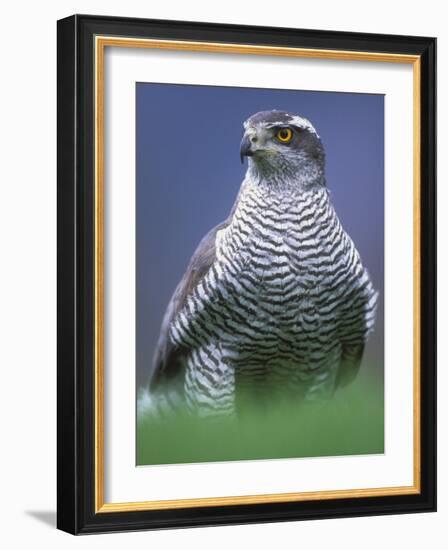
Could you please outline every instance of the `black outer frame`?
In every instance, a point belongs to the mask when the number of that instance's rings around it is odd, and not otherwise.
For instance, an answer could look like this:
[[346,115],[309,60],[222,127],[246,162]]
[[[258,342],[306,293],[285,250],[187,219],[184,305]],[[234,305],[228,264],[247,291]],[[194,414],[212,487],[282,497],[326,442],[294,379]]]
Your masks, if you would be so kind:
[[[436,38],[228,25],[81,15],[75,15],[58,21],[58,87],[57,91],[58,137],[58,337],[57,459],[57,528],[74,534],[180,527],[250,523],[436,511],[436,172]],[[185,40],[420,55],[421,59],[421,425],[421,493],[417,495],[353,498],[320,501],[238,505],[166,510],[103,513],[95,514],[94,509],[94,168],[94,35]]]

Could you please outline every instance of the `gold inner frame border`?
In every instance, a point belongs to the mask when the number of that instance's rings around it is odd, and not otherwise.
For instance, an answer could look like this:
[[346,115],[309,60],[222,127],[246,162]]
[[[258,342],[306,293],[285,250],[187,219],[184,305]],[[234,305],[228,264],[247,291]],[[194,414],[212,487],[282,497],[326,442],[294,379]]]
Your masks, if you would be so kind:
[[[95,80],[95,171],[94,178],[95,192],[94,219],[95,235],[94,281],[95,301],[94,337],[95,347],[94,363],[95,399],[95,458],[94,462],[95,494],[95,513],[121,512],[268,503],[294,502],[416,494],[420,494],[421,478],[421,435],[420,414],[421,400],[420,377],[420,320],[421,304],[420,290],[421,256],[420,182],[421,150],[420,138],[421,116],[421,58],[416,55],[317,49],[205,42],[132,38],[113,36],[96,36],[94,42]],[[278,56],[336,60],[400,63],[413,64],[413,289],[414,314],[413,339],[413,485],[391,487],[250,495],[133,502],[105,503],[104,498],[104,282],[104,59],[106,47],[143,48],[150,49]]]

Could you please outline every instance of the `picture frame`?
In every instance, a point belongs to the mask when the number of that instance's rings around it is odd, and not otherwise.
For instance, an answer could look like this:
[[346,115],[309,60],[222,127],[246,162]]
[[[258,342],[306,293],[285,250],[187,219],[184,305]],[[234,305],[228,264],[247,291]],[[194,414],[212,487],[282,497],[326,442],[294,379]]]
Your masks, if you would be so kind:
[[[436,511],[436,197],[436,38],[261,27],[77,15],[58,21],[58,400],[57,527],[72,534],[345,517]],[[105,53],[108,48],[149,50],[246,57],[250,60],[268,56],[272,63],[286,58],[334,61],[341,63],[382,63],[390,67],[406,65],[412,69],[412,167],[412,188],[413,261],[407,272],[412,281],[412,362],[406,366],[412,379],[412,458],[413,483],[405,485],[265,493],[194,498],[174,498],[111,502],[105,498],[105,477],[110,468],[105,462],[105,439],[110,422],[105,413],[105,304],[104,277],[108,275],[103,253],[108,245],[104,219],[108,193],[104,160],[108,113],[103,96],[108,76]]]

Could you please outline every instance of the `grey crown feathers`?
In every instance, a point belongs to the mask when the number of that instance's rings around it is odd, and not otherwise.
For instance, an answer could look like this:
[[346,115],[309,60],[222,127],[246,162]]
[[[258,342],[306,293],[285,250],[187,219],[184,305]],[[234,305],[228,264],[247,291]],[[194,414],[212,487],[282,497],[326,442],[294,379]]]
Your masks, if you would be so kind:
[[377,295],[352,240],[344,230],[332,205],[325,181],[325,153],[320,137],[308,119],[282,111],[260,111],[246,120],[240,149],[241,159],[248,158],[248,168],[235,203],[227,219],[209,232],[200,243],[166,310],[155,354],[149,392],[142,401],[144,407],[175,408],[182,400],[191,411],[204,416],[238,413],[247,395],[263,407],[277,399],[293,399],[296,403],[330,398],[338,387],[346,385],[355,378],[359,369],[366,340],[374,325]]

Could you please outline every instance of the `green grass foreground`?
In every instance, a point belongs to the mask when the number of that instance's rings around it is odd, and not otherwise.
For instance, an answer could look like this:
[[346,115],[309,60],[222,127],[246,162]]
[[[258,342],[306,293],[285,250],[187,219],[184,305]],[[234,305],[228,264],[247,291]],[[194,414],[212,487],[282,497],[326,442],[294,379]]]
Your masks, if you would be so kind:
[[259,410],[249,406],[241,418],[200,419],[185,412],[161,419],[147,416],[138,420],[137,431],[137,465],[145,465],[284,458],[315,457],[368,454],[379,454],[384,452],[384,387],[368,373],[364,373],[348,388],[338,391],[330,402],[323,404],[311,404],[300,407],[282,404],[261,415]]

